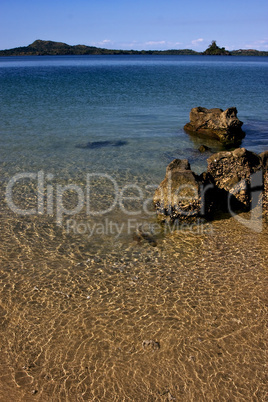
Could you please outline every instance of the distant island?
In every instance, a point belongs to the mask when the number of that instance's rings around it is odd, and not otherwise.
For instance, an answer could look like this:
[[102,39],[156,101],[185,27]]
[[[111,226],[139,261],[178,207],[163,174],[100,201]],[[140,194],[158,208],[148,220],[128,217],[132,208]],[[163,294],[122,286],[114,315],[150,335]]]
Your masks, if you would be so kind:
[[238,55],[247,56],[268,56],[268,51],[260,51],[252,49],[242,49],[230,51],[226,50],[223,46],[222,48],[218,47],[215,40],[213,40],[208,48],[203,52],[197,52],[191,49],[181,49],[159,50],[120,50],[100,48],[92,46],[80,45],[71,46],[65,43],[52,41],[37,40],[27,46],[3,50],[0,51],[0,56],[28,56],[39,55],[37,56],[54,55],[223,55],[234,56]]

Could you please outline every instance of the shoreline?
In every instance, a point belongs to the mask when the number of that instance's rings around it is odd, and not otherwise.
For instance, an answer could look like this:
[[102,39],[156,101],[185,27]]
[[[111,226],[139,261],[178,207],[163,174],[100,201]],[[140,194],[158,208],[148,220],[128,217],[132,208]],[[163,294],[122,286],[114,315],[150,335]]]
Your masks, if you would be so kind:
[[77,56],[81,57],[82,56],[190,56],[201,56],[205,58],[210,57],[216,58],[219,57],[223,58],[232,56],[235,57],[268,57],[268,52],[265,54],[237,54],[226,56],[228,55],[213,55],[197,54],[177,53],[179,54],[173,53],[165,53],[163,50],[163,53],[142,53],[142,51],[139,53],[127,53],[122,52],[116,53],[101,53],[79,54],[10,54],[6,55],[1,53],[6,51],[0,49],[0,57],[20,57],[31,56],[29,57],[37,56],[35,57],[46,56],[54,57],[63,56],[68,56],[72,57]]
[[[247,141],[256,151],[266,147],[267,139],[264,117],[266,66],[263,60],[232,62],[227,69],[225,62],[193,62],[192,72],[183,58],[181,63],[170,61],[164,69],[159,57],[151,69],[148,56],[141,69],[135,68],[140,62],[93,61],[75,60],[71,69],[46,69],[45,65],[70,65],[69,60],[36,62],[2,60],[3,85],[2,119],[4,123],[0,189],[4,195],[1,205],[0,282],[0,399],[22,401],[34,400],[45,401],[111,401],[115,400],[154,401],[265,400],[267,274],[268,240],[267,225],[254,232],[254,219],[260,224],[259,215],[247,212],[234,216],[221,215],[208,224],[173,227],[168,225],[151,237],[151,231],[158,230],[155,210],[151,208],[152,196],[165,174],[166,166],[175,159],[188,157],[195,175],[202,175],[204,159],[213,154],[199,154],[200,141],[189,138],[182,130],[185,113],[194,102],[225,104],[231,92],[240,102],[239,109],[248,120],[259,119],[252,127]],[[23,69],[38,62],[41,68]],[[105,65],[119,64],[119,68],[101,68]],[[77,67],[83,63],[92,67],[82,70]]]
[[239,55],[250,56],[268,56],[268,52],[264,50],[246,49],[231,50],[231,51],[218,47],[215,40],[211,44],[206,50],[202,52],[195,51],[191,49],[178,49],[156,50],[137,50],[109,49],[83,45],[69,45],[63,42],[47,41],[38,39],[31,44],[27,46],[18,47],[10,49],[0,50],[0,56],[32,55],[200,55],[205,56],[209,55],[216,56],[235,56]]

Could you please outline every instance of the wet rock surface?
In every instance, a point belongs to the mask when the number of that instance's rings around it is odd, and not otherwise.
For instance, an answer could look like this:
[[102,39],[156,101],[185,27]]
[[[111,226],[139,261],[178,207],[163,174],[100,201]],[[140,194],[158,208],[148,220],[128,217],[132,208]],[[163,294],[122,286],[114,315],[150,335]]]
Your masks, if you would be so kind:
[[191,109],[190,116],[190,122],[184,126],[185,131],[194,134],[218,139],[221,142],[226,145],[239,144],[245,135],[242,129],[243,122],[237,118],[237,109],[234,107],[229,108],[224,111],[220,108],[216,108],[208,109],[200,106]]
[[157,189],[153,200],[158,214],[164,222],[173,222],[177,220],[188,222],[202,216],[207,219],[211,219],[215,213],[239,211],[247,211],[251,208],[255,208],[262,201],[262,208],[263,216],[267,218],[268,212],[268,176],[267,172],[268,160],[268,150],[260,155],[242,148],[238,148],[233,151],[224,151],[214,154],[207,159],[208,165],[207,171],[199,175],[195,174],[191,169],[188,161],[176,159],[169,164],[166,170],[166,176]]
[[224,191],[228,197],[230,193],[230,196],[237,201],[237,205],[241,204],[241,207],[249,208],[252,200],[251,187],[256,184],[261,185],[261,177],[253,176],[257,171],[261,174],[262,164],[261,159],[258,155],[243,148],[238,148],[230,152],[220,152],[211,156],[207,161],[208,165],[207,173],[210,175],[216,186],[219,190],[223,190],[220,194],[224,197]]
[[262,211],[264,219],[268,222],[268,151],[265,151],[259,155],[261,159],[262,163],[263,175],[263,192],[261,202],[262,200]]
[[181,220],[192,220],[197,218],[201,214],[202,206],[201,188],[202,182],[198,176],[191,169],[188,160],[175,159],[166,167],[166,176],[157,189],[154,195],[153,201],[156,208],[157,212],[162,219],[168,221],[173,221],[178,218]]

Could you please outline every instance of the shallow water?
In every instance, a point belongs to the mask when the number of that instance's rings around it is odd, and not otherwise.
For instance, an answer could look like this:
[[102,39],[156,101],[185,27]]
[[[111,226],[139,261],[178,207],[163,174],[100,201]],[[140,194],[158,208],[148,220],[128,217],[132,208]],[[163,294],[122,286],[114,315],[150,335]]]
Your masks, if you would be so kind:
[[[265,58],[133,57],[27,57],[0,59],[1,106],[0,127],[1,152],[0,159],[1,184],[0,303],[0,399],[24,401],[171,401],[246,400],[265,401],[267,272],[267,226],[257,232],[227,216],[210,223],[199,222],[195,225],[182,226],[176,231],[158,224],[151,202],[154,189],[164,177],[166,165],[174,158],[189,158],[194,170],[200,173],[205,169],[207,155],[196,151],[203,140],[190,138],[182,129],[192,106],[221,107],[236,105],[247,135],[242,145],[258,153],[267,149],[267,62]],[[153,242],[134,236],[139,225],[152,232]],[[33,174],[23,178],[19,176],[12,189],[12,205],[7,196],[7,189],[14,174]],[[37,209],[33,214],[22,216],[16,208],[24,210]],[[213,152],[223,149],[214,141],[208,143]],[[81,208],[72,214],[81,200]],[[250,219],[249,214],[242,214],[243,219]]]
[[267,294],[267,233],[256,234],[227,218],[213,223],[207,234],[199,235],[188,232],[170,233],[158,241],[157,247],[152,247],[146,242],[138,243],[134,240],[126,246],[119,242],[109,256],[97,254],[74,240],[71,245],[54,231],[31,221],[6,226],[4,235],[7,240],[1,247],[1,371],[1,396],[4,401],[8,394],[12,399],[49,401],[54,400],[106,400],[147,401],[190,400],[265,400],[265,389]]

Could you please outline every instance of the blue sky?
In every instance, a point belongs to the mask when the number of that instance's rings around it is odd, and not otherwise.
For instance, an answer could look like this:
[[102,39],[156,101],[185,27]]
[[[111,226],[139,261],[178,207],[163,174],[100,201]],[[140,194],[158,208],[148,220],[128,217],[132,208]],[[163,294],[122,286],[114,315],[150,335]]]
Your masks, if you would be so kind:
[[200,51],[205,50],[212,40],[216,40],[218,45],[227,49],[252,48],[263,50],[268,50],[268,0],[227,0],[223,1],[213,0],[134,0],[0,0],[0,49],[25,46],[37,39],[61,41],[72,45],[81,44],[118,49],[180,49],[189,48]]

